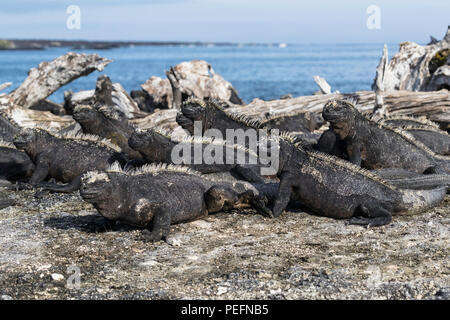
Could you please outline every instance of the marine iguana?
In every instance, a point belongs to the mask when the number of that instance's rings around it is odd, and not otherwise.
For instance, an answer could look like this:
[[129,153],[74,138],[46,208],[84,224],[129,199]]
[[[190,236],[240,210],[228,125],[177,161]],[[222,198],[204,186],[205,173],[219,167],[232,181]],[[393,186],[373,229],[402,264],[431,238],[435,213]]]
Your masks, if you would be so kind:
[[[129,143],[130,147],[139,152],[145,160],[154,163],[159,163],[182,164],[202,173],[208,173],[229,171],[239,178],[243,179],[250,182],[258,182],[263,183],[264,179],[261,175],[261,168],[263,165],[259,163],[258,155],[253,151],[247,149],[243,146],[235,144],[229,145],[224,140],[201,137],[189,137],[176,140],[167,132],[150,129],[146,131],[137,131],[130,136]],[[196,148],[200,148],[202,155],[205,154],[209,155],[212,161],[208,163],[203,156],[201,163],[195,164]],[[176,157],[182,158],[186,157],[184,163],[174,163],[173,152],[177,152]],[[185,155],[174,149],[176,147],[182,151],[186,151],[189,153]],[[242,156],[245,163],[240,164],[237,159]],[[253,165],[249,160],[253,158]]]
[[[122,165],[126,163],[126,159],[121,152],[120,148],[109,141],[93,135],[72,134],[60,135],[51,133],[41,129],[26,129],[16,136],[14,140],[14,144],[19,150],[24,150],[35,164],[35,169],[29,181],[32,186],[41,187],[45,190],[68,193],[79,189],[81,181],[81,175],[87,171],[96,170],[103,170],[109,167],[114,161],[119,161]],[[53,178],[61,182],[68,183],[65,185],[59,185],[51,183],[42,183],[47,178]]]
[[281,131],[298,132],[312,132],[320,128],[324,123],[324,121],[320,114],[316,113],[304,112],[294,111],[296,112],[285,113],[277,115],[266,115],[264,119],[260,122],[264,127],[271,128],[275,128]]
[[450,135],[445,131],[439,129],[429,128],[405,127],[402,129],[413,136],[419,141],[421,142],[437,154],[442,155],[450,155]]
[[405,131],[375,122],[362,115],[350,101],[342,100],[336,101],[334,100],[329,102],[324,106],[322,114],[325,120],[330,122],[330,127],[345,144],[345,150],[348,156],[349,161],[368,169],[391,168],[402,168],[420,173],[442,173],[446,174],[450,172],[450,157],[439,155],[435,153],[419,141]]
[[[283,133],[285,139],[280,140],[278,177],[280,178],[280,184],[277,196],[273,206],[273,215],[278,216],[285,209],[289,202],[298,201],[315,212],[328,217],[339,218],[351,218],[350,223],[376,226],[390,223],[393,214],[404,213],[412,213],[426,209],[439,203],[445,195],[447,187],[443,182],[437,183],[438,187],[430,190],[401,190],[368,171],[341,159],[315,151],[305,149],[294,135]],[[203,121],[204,128],[210,125],[220,130],[225,130],[229,128],[241,128],[249,122],[225,117],[216,122]],[[260,122],[250,123],[256,128],[260,127]],[[405,180],[397,181],[401,186],[405,186]]]
[[450,135],[445,131],[440,129],[438,124],[426,119],[402,116],[395,117],[391,117],[381,120],[380,122],[385,125],[399,128],[409,133],[437,154],[446,155],[450,155]]
[[402,169],[394,168],[385,168],[383,169],[371,170],[371,172],[377,175],[385,181],[394,186],[398,188],[413,189],[427,189],[439,187],[444,186],[450,187],[450,175],[444,174],[422,174]]
[[345,150],[345,144],[336,134],[332,129],[327,129],[329,130],[324,131],[318,140],[318,142],[313,147],[314,150],[335,156],[343,159],[348,160],[348,157]]
[[246,130],[250,128],[255,129],[277,129],[281,131],[286,131],[304,133],[309,133],[321,126],[323,122],[320,117],[309,113],[294,113],[277,116],[268,116],[263,120],[255,119],[242,114],[230,113],[226,111],[226,104],[217,100],[209,98],[204,100],[193,98],[189,98],[183,104],[176,118],[177,123],[193,135],[194,135],[194,121],[200,121],[202,124],[202,133],[211,128],[220,130],[225,135],[226,129],[241,129]]
[[291,199],[297,199],[308,208],[320,215],[335,218],[347,218],[351,224],[374,226],[380,226],[390,223],[393,215],[402,214],[413,214],[427,209],[436,205],[442,201],[446,193],[447,186],[440,187],[429,190],[415,190],[399,189],[388,183],[375,174],[339,158],[316,151],[305,150],[290,134],[282,134],[280,141],[280,165],[278,175],[280,179],[280,184],[277,197],[273,206],[273,215],[277,218],[284,210]]
[[202,133],[211,128],[218,129],[224,136],[227,129],[240,129],[247,130],[248,128],[257,129],[263,129],[264,127],[261,121],[256,119],[252,119],[244,115],[240,115],[232,113],[225,112],[226,104],[214,99],[206,99],[190,98],[182,103],[181,111],[177,114],[176,119],[177,123],[192,135],[194,135],[194,122],[197,121],[201,122],[202,126]]
[[0,139],[6,142],[12,142],[16,134],[20,132],[21,128],[16,124],[14,120],[10,119],[6,114],[0,111]]
[[32,174],[34,170],[34,164],[26,153],[17,149],[13,144],[0,140],[0,179],[3,179],[14,182],[25,179],[29,178]]
[[399,116],[389,116],[386,118],[384,118],[379,121],[383,124],[395,127],[401,128],[405,127],[426,128],[431,128],[438,129],[439,131],[439,126],[438,124],[427,119],[422,117]]
[[93,134],[107,139],[119,146],[129,159],[134,160],[142,159],[141,155],[137,152],[129,147],[128,140],[135,130],[132,125],[128,123],[128,119],[117,111],[105,106],[93,107],[86,105],[79,105],[74,108],[73,113],[73,117],[81,126],[84,133],[89,134]]
[[119,165],[115,164],[103,172],[91,171],[83,175],[80,193],[84,200],[93,204],[100,214],[108,220],[118,221],[140,227],[151,228],[151,231],[144,232],[144,239],[151,241],[158,241],[168,236],[170,229],[169,225],[194,220],[211,213],[252,206],[263,212],[270,212],[265,206],[265,200],[251,184],[238,182],[214,181],[201,174],[186,167],[163,164],[146,165],[134,171],[122,171]]

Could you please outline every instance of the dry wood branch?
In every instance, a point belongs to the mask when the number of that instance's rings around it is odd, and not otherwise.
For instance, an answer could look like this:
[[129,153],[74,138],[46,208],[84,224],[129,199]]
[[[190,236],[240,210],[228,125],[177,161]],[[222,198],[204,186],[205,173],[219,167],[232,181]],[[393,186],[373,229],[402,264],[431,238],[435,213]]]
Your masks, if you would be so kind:
[[102,71],[107,64],[112,61],[101,57],[96,54],[79,54],[70,52],[49,62],[43,62],[39,64],[38,68],[34,68],[30,69],[28,76],[22,84],[9,95],[10,101],[13,104],[18,105],[24,108],[28,108],[34,105],[41,100],[46,98],[62,86],[78,78],[89,74],[96,70]]

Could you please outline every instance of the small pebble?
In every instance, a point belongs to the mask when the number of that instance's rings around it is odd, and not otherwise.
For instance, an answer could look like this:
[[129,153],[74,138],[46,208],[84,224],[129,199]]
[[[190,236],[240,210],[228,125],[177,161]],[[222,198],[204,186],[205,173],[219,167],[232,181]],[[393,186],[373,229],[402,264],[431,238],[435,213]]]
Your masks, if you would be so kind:
[[64,276],[62,274],[54,273],[52,274],[51,275],[52,279],[55,281],[60,281],[64,280]]

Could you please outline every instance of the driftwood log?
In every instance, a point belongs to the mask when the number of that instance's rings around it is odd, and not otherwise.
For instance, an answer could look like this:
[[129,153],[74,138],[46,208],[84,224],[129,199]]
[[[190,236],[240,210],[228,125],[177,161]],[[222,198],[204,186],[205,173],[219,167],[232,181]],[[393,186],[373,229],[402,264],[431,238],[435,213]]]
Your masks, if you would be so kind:
[[[227,112],[241,114],[262,120],[267,116],[289,115],[299,113],[320,113],[325,103],[332,99],[357,99],[359,107],[361,111],[367,114],[372,114],[376,105],[376,96],[374,91],[360,91],[352,94],[345,94],[337,93],[318,95],[304,96],[288,99],[265,101],[257,99],[253,100],[250,104],[242,106],[235,105],[227,109]],[[391,91],[384,93],[384,106],[389,114],[398,115],[424,116],[433,121],[439,122],[445,129],[450,123],[450,92],[444,90],[436,92]],[[176,120],[176,110],[159,110],[145,118],[132,120],[139,128],[145,128],[157,127],[172,130],[176,129],[179,130]]]
[[385,43],[383,50],[383,54],[379,64],[376,70],[376,75],[375,82],[373,88],[375,92],[375,104],[373,112],[375,116],[382,118],[382,117],[386,117],[388,112],[385,107],[383,98],[384,88],[384,77],[386,73],[388,66],[388,49]]
[[203,99],[209,97],[218,99],[231,104],[243,104],[243,102],[236,91],[231,84],[219,75],[215,73],[211,65],[202,60],[194,60],[189,62],[183,62],[171,68],[166,73],[171,85],[173,98],[172,107],[176,109],[179,108],[184,97],[194,97]]
[[[303,96],[285,100],[280,100],[266,101],[255,99],[249,104],[244,106],[236,106],[228,109],[229,112],[234,112],[243,113],[249,116],[262,118],[268,116],[284,114],[288,114],[294,112],[321,112],[324,104],[331,99],[345,99],[352,98],[357,100],[362,112],[372,113],[375,107],[375,93],[372,91],[359,91],[351,94],[332,93],[334,94],[321,95]],[[384,103],[389,113],[401,115],[426,116],[432,120],[440,122],[445,122],[447,117],[446,114],[450,114],[450,92],[445,90],[434,92],[389,91],[384,93]]]
[[202,99],[210,97],[218,99],[228,103],[231,105],[235,104],[242,105],[243,101],[231,84],[219,75],[215,73],[211,65],[202,60],[194,60],[192,61],[182,62],[166,71],[166,79],[153,76],[140,86],[142,90],[134,91],[132,93],[133,98],[138,102],[140,109],[147,112],[156,109],[179,109],[182,102],[188,97],[194,97]]
[[[325,79],[317,75],[316,74],[313,78],[315,82],[319,88],[320,92],[314,93],[317,94],[331,94],[331,87]],[[340,92],[336,90],[335,93],[339,93]]]
[[64,107],[67,113],[72,114],[74,106],[83,104],[92,105],[96,104],[109,106],[125,115],[128,119],[144,117],[148,114],[141,111],[136,103],[122,86],[120,83],[112,83],[109,77],[105,75],[102,75],[98,77],[95,90],[82,91],[74,93],[70,91],[66,91],[64,94],[65,100]]
[[70,52],[49,62],[43,62],[39,64],[38,68],[31,68],[25,81],[19,87],[9,94],[10,103],[20,106],[24,108],[28,108],[36,104],[40,101],[46,98],[62,86],[78,78],[89,74],[96,70],[102,71],[106,65],[112,61],[101,57],[96,54],[79,54]]
[[160,109],[168,109],[172,108],[172,90],[170,82],[168,79],[163,79],[155,76],[151,76],[145,83],[141,85],[142,90],[148,95],[149,99],[148,105],[140,110],[151,109],[149,110]]
[[[387,65],[387,50],[386,48],[380,63],[384,68],[377,70],[377,76],[372,86],[375,91],[377,87],[383,86],[384,91],[397,90],[422,91],[437,91],[441,89],[445,89],[450,90],[450,26],[442,41],[432,41],[429,45],[422,46],[413,42],[405,42],[401,43],[399,52],[394,55]],[[382,71],[381,75],[378,71]]]

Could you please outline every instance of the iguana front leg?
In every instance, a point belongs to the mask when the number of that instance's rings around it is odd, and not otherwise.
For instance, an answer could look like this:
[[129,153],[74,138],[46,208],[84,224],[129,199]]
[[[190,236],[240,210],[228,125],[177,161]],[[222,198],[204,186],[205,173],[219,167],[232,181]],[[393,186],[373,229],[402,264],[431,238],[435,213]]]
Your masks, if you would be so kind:
[[347,147],[347,152],[349,159],[350,162],[358,166],[361,166],[362,159],[361,156],[361,148],[360,144],[356,143],[354,143]]
[[274,203],[274,204],[272,212],[274,217],[276,217],[280,216],[283,211],[285,210],[289,203],[291,194],[292,192],[293,178],[289,173],[285,172],[281,175],[280,179],[280,183],[276,199]]
[[323,132],[318,141],[315,147],[315,149],[321,152],[327,153],[329,154],[333,154],[333,151],[336,147],[336,135],[333,130],[330,129],[324,132]]
[[146,229],[142,231],[142,235],[145,241],[152,242],[159,241],[163,239],[165,240],[168,235],[170,231],[171,220],[171,216],[169,211],[163,208],[156,208],[158,209],[153,208],[154,213],[153,216],[153,226],[152,231]]
[[49,172],[50,167],[47,161],[43,161],[42,159],[38,159],[37,162],[36,166],[31,178],[30,179],[30,184],[35,185],[45,180]]
[[244,202],[244,201],[248,203],[259,213],[264,216],[272,218],[273,216],[272,212],[267,206],[268,201],[267,197],[266,197],[262,195],[255,195],[253,191],[252,190],[248,190],[239,196],[239,202]]

